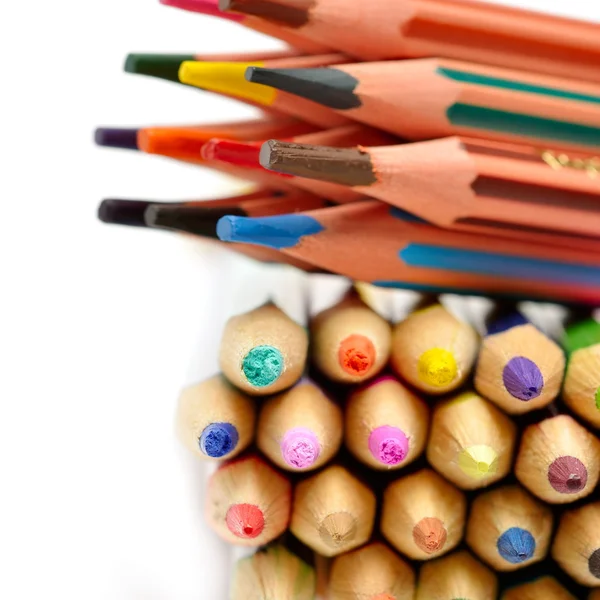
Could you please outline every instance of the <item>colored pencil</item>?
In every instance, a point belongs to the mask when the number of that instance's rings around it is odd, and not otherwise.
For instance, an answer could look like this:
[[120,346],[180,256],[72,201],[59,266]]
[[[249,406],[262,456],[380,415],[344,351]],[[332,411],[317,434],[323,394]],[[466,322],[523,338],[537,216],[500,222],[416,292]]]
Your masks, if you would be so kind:
[[306,330],[275,305],[268,303],[253,310],[230,318],[225,326],[219,353],[220,368],[228,379],[241,390],[253,395],[264,395],[279,392],[291,386],[299,380],[304,371],[308,347],[308,338]]
[[350,395],[345,407],[345,444],[352,454],[362,462],[374,469],[382,470],[397,469],[407,466],[420,456],[424,450],[427,440],[429,417],[429,409],[424,401],[391,376],[383,376],[364,385]]
[[313,56],[284,58],[257,62],[222,62],[186,61],[181,64],[178,74],[181,83],[226,96],[285,115],[296,117],[323,128],[329,128],[348,124],[350,120],[329,108],[312,101],[266,86],[247,81],[245,77],[246,69],[257,64],[275,68],[296,65],[323,65],[338,64],[346,60],[342,53]]
[[567,512],[562,517],[552,547],[552,556],[562,569],[566,572],[577,582],[590,587],[600,587],[600,502],[595,502]]
[[467,505],[464,494],[433,471],[426,469],[400,478],[388,485],[384,494],[381,522],[381,532],[391,545],[409,558],[419,560],[429,560],[447,553],[456,547],[462,539],[465,525]]
[[315,54],[319,54],[331,50],[327,45],[311,40],[302,35],[295,32],[284,29],[261,19],[250,16],[228,13],[219,10],[219,4],[218,0],[160,0],[161,4],[182,9],[189,11],[232,21],[263,34],[268,36],[277,38],[293,47],[308,53]]
[[211,476],[206,496],[206,518],[213,530],[229,543],[246,546],[261,546],[275,539],[285,531],[289,523],[291,507],[291,484],[286,478],[258,456],[247,455],[224,464]]
[[[396,143],[397,139],[378,130],[358,124],[351,124],[344,126],[295,136],[286,140],[296,143],[321,144],[338,147],[355,147],[359,145],[383,145]],[[247,142],[224,139],[215,137],[204,145],[202,149],[202,156],[207,160],[216,160],[248,168],[263,169],[259,159],[261,146],[267,140]],[[364,195],[356,192],[347,186],[334,183],[301,177],[294,177],[293,182],[295,186],[302,188],[332,200],[338,203],[345,203],[367,199]],[[283,177],[291,177],[284,174],[279,174]]]
[[[274,190],[260,189],[254,192],[224,199],[186,202],[162,202],[143,200],[105,199],[98,207],[98,219],[105,223],[171,231],[194,235],[207,242],[222,245],[216,234],[216,224],[223,214],[251,214],[265,211],[275,215],[279,207],[288,204],[299,206],[305,201],[311,204],[314,200],[318,203],[323,201],[292,190]],[[287,264],[306,271],[319,270],[313,265],[283,254],[273,249],[245,244],[233,244],[228,247],[233,251],[262,262]]]
[[384,368],[389,358],[391,346],[391,329],[389,323],[364,304],[356,294],[351,293],[340,302],[313,317],[310,323],[311,347],[311,358],[318,369],[330,379],[341,382],[354,383],[362,382],[375,376]]
[[275,465],[287,470],[314,470],[329,462],[341,447],[343,432],[343,418],[341,409],[322,390],[309,380],[303,379],[289,390],[277,396],[268,399],[262,404],[258,423],[257,444],[259,448]]
[[474,385],[478,392],[510,414],[521,414],[546,406],[558,396],[561,387],[565,365],[564,355],[560,347],[532,324],[520,312],[513,312],[489,324],[487,336],[483,338],[475,374]]
[[449,310],[439,303],[434,303],[418,309],[394,327],[392,339],[391,365],[395,372],[415,387],[429,394],[444,394],[457,388],[465,382],[471,371],[477,355],[479,338],[475,330],[467,323],[456,318]]
[[334,558],[331,568],[328,595],[329,600],[413,600],[415,587],[415,575],[411,567],[385,545],[381,543],[375,542],[361,548]]
[[288,68],[250,67],[246,75],[249,81],[262,84],[303,98],[335,110],[344,115],[411,140],[423,140],[459,135],[509,142],[532,144],[582,152],[594,152],[600,149],[600,85],[469,63],[437,58],[353,64],[312,68]]
[[293,49],[277,51],[250,53],[208,54],[170,54],[148,53],[130,53],[126,57],[123,69],[127,73],[147,76],[162,79],[176,83],[180,83],[178,76],[180,66],[184,61],[237,62],[250,62],[288,58],[299,55]]
[[599,271],[595,264],[597,259],[588,253],[553,247],[443,230],[418,221],[403,212],[375,201],[366,201],[299,214],[260,218],[225,217],[218,222],[217,233],[222,241],[249,243],[274,248],[333,273],[337,273],[358,281],[370,282],[383,287],[426,288],[441,292],[512,295],[524,299],[546,299],[591,304],[600,301]]
[[234,569],[229,600],[314,600],[316,588],[316,578],[314,569],[288,550],[284,546],[277,544],[258,551],[253,555],[239,560]]
[[512,571],[543,560],[548,553],[553,523],[552,511],[544,504],[536,500],[519,486],[506,486],[482,494],[476,497],[470,508],[466,534],[466,540],[472,551],[497,571]]
[[425,563],[421,567],[416,592],[415,600],[496,600],[497,596],[498,581],[495,574],[466,551],[462,551]]
[[427,460],[437,471],[460,488],[470,490],[484,487],[505,477],[510,472],[516,439],[516,425],[491,403],[472,392],[466,392],[437,404],[434,409],[429,440],[427,448]]
[[[567,591],[557,580],[550,576],[544,576],[530,582],[513,587],[509,589],[502,595],[501,600],[577,600],[574,596]],[[593,600],[592,596],[589,600]]]
[[571,168],[557,169],[547,162],[549,154],[536,148],[469,138],[449,137],[433,140],[381,147],[336,148],[271,140],[263,145],[260,156],[262,167],[279,172],[348,185],[358,192],[375,197],[439,226],[470,231],[481,231],[482,225],[492,235],[552,245],[552,237],[546,237],[552,232],[563,237],[582,237],[584,246],[588,238],[597,238],[600,222],[597,206],[600,199],[600,180],[585,171]]
[[600,323],[592,318],[571,325],[566,329],[563,344],[568,356],[568,364],[563,389],[562,396],[565,403],[569,408],[595,428],[600,428]]
[[378,0],[377,5],[367,7],[359,1],[323,0],[221,0],[220,9],[260,17],[285,29],[327,44],[363,60],[432,56],[441,56],[566,77],[599,82],[600,44],[597,25],[483,2],[464,0],[429,3],[422,0]]
[[519,481],[532,493],[546,502],[558,504],[570,503],[590,495],[596,487],[600,474],[600,441],[571,417],[567,415],[559,415],[530,426],[524,431],[515,466],[515,474]]
[[331,557],[347,552],[364,544],[370,537],[373,529],[376,509],[376,499],[374,493],[345,468],[334,464],[297,484],[294,494],[290,530],[296,537],[316,552],[324,556]]
[[236,389],[221,376],[218,375],[199,383],[185,388],[180,395],[177,412],[177,428],[179,436],[184,445],[201,458],[224,459],[232,458],[247,448],[254,438],[256,415],[256,408],[253,400]]

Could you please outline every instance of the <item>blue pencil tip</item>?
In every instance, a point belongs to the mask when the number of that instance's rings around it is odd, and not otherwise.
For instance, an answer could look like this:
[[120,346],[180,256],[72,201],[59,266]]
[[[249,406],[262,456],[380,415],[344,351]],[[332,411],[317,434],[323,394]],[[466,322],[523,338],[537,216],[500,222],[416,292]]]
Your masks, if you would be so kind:
[[229,242],[248,243],[265,246],[276,249],[289,248],[297,245],[303,237],[316,234],[323,230],[322,225],[312,217],[300,214],[288,214],[266,217],[252,218],[248,217],[228,216],[222,217],[217,224],[217,236],[223,241]]
[[501,557],[511,564],[519,564],[529,560],[533,557],[536,547],[535,537],[528,531],[518,527],[514,527],[505,531],[497,540],[497,548]]
[[200,450],[206,455],[212,458],[221,458],[233,451],[237,445],[239,440],[239,435],[237,429],[231,423],[212,423],[205,428],[202,433],[199,440]]

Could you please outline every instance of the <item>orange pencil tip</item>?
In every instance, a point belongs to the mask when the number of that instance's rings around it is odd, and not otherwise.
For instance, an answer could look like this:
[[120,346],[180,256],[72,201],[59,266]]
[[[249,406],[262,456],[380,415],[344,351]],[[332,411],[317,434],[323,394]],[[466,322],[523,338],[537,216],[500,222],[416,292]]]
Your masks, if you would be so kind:
[[338,356],[339,363],[341,367],[346,373],[356,376],[362,376],[368,373],[375,362],[376,358],[376,351],[374,346],[370,339],[362,335],[355,334],[348,337],[341,342],[339,347]]

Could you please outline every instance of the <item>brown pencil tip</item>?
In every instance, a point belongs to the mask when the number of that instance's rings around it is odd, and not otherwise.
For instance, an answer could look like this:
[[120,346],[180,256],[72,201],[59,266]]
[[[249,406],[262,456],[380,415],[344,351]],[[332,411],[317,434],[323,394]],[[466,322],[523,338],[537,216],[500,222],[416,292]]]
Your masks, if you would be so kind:
[[340,548],[353,541],[356,535],[357,522],[355,517],[346,512],[338,512],[331,514],[324,518],[319,527],[319,533],[322,539],[329,547],[336,548]]
[[413,539],[418,548],[427,554],[432,554],[441,550],[445,545],[447,537],[447,532],[441,520],[436,517],[422,519],[413,529]]
[[287,174],[351,186],[369,186],[377,181],[369,154],[357,148],[336,148],[332,147],[290,143],[276,140],[269,140],[262,145],[259,158],[261,166],[269,170]]
[[266,0],[219,0],[219,10],[225,12],[230,11],[261,18],[282,25],[293,28],[300,27],[308,23],[309,17],[309,10],[313,4],[313,0],[280,0],[276,1]]

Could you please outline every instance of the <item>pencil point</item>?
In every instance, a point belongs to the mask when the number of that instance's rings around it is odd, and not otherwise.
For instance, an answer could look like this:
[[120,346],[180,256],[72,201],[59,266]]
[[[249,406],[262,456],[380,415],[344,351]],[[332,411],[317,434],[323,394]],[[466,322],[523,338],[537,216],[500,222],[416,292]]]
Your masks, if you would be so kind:
[[261,144],[250,142],[245,143],[232,140],[228,140],[213,138],[206,143],[203,147],[201,153],[202,158],[206,160],[217,160],[240,166],[251,168],[261,168],[259,161],[260,148]]
[[369,153],[357,148],[340,148],[283,142],[278,140],[268,140],[262,145],[259,157],[260,164],[266,169],[282,173],[351,186],[369,186],[377,181]]
[[138,150],[137,137],[138,133],[138,129],[128,128],[106,128],[100,127],[95,130],[94,137],[95,143],[99,146],[134,150]]
[[532,558],[535,552],[536,546],[535,537],[528,531],[518,527],[512,527],[501,534],[497,541],[497,548],[501,557],[511,564],[520,564]]
[[217,225],[217,235],[222,241],[247,243],[279,249],[292,247],[298,244],[304,236],[310,236],[318,233],[324,229],[318,221],[306,215],[296,214],[254,218],[227,216],[220,219]]
[[248,539],[252,539],[257,537],[262,533],[265,523],[263,511],[258,506],[244,503],[242,504],[234,504],[228,510],[226,516],[226,525],[231,532],[238,537]]
[[313,0],[294,0],[294,6],[290,6],[286,3],[274,2],[267,0],[218,0],[218,6],[221,11],[234,11],[246,15],[258,17],[282,25],[293,28],[300,27],[308,22],[309,17],[308,10],[312,6]]
[[284,359],[281,353],[277,348],[267,345],[253,347],[242,360],[242,370],[248,382],[253,386],[259,388],[266,387],[273,384],[279,378],[283,371],[284,367]]
[[447,531],[442,521],[435,517],[427,517],[420,520],[413,529],[413,539],[418,548],[427,554],[432,554],[438,552],[443,549],[447,539]]
[[186,61],[194,61],[194,55],[144,54],[128,54],[124,66],[124,71],[129,73],[149,76],[179,83],[178,73],[181,64]]
[[591,574],[598,579],[600,579],[600,549],[596,549],[590,556],[588,560],[588,568]]
[[369,437],[368,444],[370,452],[375,459],[386,466],[396,466],[406,459],[409,449],[409,440],[403,431],[398,428],[389,426],[380,426],[373,430]]
[[223,94],[262,105],[268,106],[272,104],[275,99],[277,92],[272,88],[247,82],[244,75],[249,63],[185,61],[181,63],[178,73],[179,80],[183,83],[213,92]]
[[358,84],[358,80],[341,70],[328,67],[288,69],[270,69],[258,67],[249,67],[246,72],[246,79],[251,82],[274,88],[337,110],[345,110],[361,106],[360,98],[354,94],[354,90]]
[[519,356],[511,359],[505,366],[503,370],[503,382],[506,389],[511,396],[523,401],[528,401],[537,397],[541,394],[544,384],[543,376],[538,366],[532,361],[525,357]]
[[370,339],[362,335],[355,334],[348,337],[341,342],[338,351],[338,360],[341,367],[345,372],[353,376],[366,376],[376,361],[376,350],[374,345]]
[[582,491],[587,485],[588,475],[587,469],[583,462],[577,458],[572,456],[562,456],[553,461],[548,470],[548,480],[553,489],[564,494],[576,494]]
[[319,441],[314,432],[306,428],[295,428],[286,432],[281,441],[281,450],[283,458],[288,465],[297,469],[305,469],[311,467],[318,458],[321,450]]
[[220,12],[218,0],[159,0],[162,5],[173,7],[188,11],[210,16],[214,16],[220,18],[237,22],[243,19],[242,15]]
[[458,374],[458,369],[456,361],[452,353],[444,349],[434,348],[423,353],[418,360],[418,370],[419,378],[425,383],[433,387],[442,387],[451,384],[456,378]]
[[319,533],[322,540],[331,548],[340,548],[351,542],[355,539],[357,526],[356,518],[348,512],[337,512],[330,514],[322,520],[319,526]]
[[201,451],[206,455],[212,458],[221,458],[233,451],[237,445],[239,438],[238,430],[231,423],[210,423],[203,431],[199,439],[199,446]]
[[476,480],[485,478],[496,473],[498,466],[498,454],[493,448],[487,445],[476,445],[464,449],[459,455],[458,460],[459,468],[468,476]]
[[152,204],[148,201],[141,201],[110,199],[106,199],[101,202],[97,214],[99,220],[105,223],[142,227],[146,227],[145,216],[146,209]]

